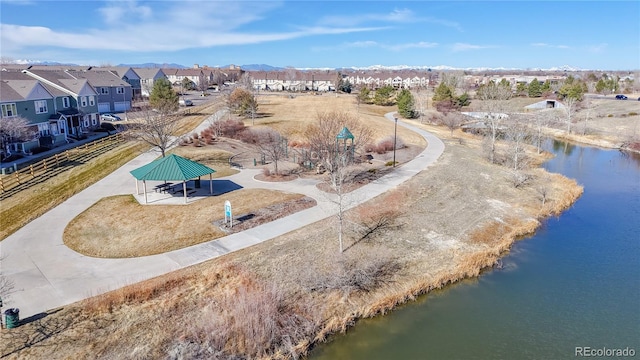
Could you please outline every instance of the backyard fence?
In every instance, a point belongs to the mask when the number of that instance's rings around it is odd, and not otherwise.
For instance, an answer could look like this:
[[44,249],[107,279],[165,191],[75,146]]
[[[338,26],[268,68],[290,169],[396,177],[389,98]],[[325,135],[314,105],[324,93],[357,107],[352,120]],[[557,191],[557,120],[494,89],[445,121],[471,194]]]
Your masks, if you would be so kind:
[[8,174],[0,175],[0,200],[8,197],[52,177],[71,169],[76,166],[84,163],[116,147],[126,141],[125,136],[121,133],[117,133],[79,146],[54,155],[34,163],[25,165],[20,169],[12,169],[15,171]]

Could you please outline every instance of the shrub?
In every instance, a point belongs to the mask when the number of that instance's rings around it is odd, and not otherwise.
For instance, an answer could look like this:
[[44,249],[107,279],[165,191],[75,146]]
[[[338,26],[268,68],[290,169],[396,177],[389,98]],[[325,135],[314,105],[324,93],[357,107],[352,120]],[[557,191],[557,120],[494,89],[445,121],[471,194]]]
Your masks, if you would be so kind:
[[608,114],[607,117],[613,117],[613,115],[612,114]]
[[630,113],[627,115],[631,116],[635,116],[639,114],[636,112],[629,112]]
[[238,120],[233,120],[230,119],[221,121],[220,128],[222,134],[227,137],[234,138],[236,137],[238,133],[242,132],[246,127],[242,121]]
[[[387,161],[385,164],[385,166],[392,166],[394,165],[394,161]],[[396,160],[395,164],[399,163],[397,161]]]

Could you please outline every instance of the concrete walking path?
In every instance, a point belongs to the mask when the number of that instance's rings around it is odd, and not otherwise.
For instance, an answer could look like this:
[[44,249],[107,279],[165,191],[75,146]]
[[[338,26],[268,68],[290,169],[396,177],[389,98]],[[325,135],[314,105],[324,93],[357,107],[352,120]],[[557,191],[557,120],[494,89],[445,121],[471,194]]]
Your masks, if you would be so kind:
[[[253,180],[260,170],[243,170],[239,173],[222,179],[233,181],[244,188],[264,188],[304,194],[315,199],[318,205],[266,224],[221,238],[167,253],[136,258],[104,259],[84,256],[63,245],[63,232],[69,222],[103,197],[135,192],[135,181],[129,171],[148,163],[160,155],[155,151],[150,151],[137,157],[109,175],[28,224],[15,233],[0,242],[1,272],[14,282],[14,291],[4,302],[4,308],[15,307],[20,309],[20,317],[25,318],[58,307],[195,264],[269,240],[336,214],[336,206],[330,196],[317,189],[315,180],[303,179],[280,183],[267,183]],[[397,126],[403,126],[423,136],[427,141],[428,147],[412,160],[400,166],[390,173],[348,194],[344,203],[354,207],[387,191],[406,181],[435,162],[444,151],[444,145],[441,140],[429,133],[399,121]],[[384,116],[394,122],[393,113]]]

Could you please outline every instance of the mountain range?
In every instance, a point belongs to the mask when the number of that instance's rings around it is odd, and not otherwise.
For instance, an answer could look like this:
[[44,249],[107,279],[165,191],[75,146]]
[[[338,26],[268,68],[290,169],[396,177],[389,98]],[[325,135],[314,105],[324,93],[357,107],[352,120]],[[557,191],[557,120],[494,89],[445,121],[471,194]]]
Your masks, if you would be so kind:
[[[570,72],[588,70],[566,65],[544,69],[540,68],[511,68],[499,67],[495,68],[485,67],[470,67],[466,68],[454,67],[445,65],[429,66],[391,65],[393,66],[377,65],[373,65],[365,67],[355,67],[357,66],[334,68],[298,68],[296,69],[308,71],[313,70],[336,70],[359,71],[379,71],[410,70],[422,70],[445,71],[461,70],[472,71],[512,71],[516,70],[535,71],[565,71]],[[150,63],[128,64],[121,64],[115,65],[118,67],[148,68],[188,68],[190,67],[174,63]],[[277,67],[265,64],[249,64],[239,66],[246,71],[276,71],[286,69],[282,67]],[[49,65],[68,65],[73,66],[78,64],[63,63],[48,61],[28,60],[14,60],[9,63],[16,64]],[[219,67],[228,69],[229,65]]]

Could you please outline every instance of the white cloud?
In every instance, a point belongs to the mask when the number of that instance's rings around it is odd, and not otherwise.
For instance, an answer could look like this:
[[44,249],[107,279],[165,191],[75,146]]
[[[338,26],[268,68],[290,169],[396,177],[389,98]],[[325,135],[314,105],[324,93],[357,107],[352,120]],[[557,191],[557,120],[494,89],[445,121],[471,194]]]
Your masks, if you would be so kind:
[[330,16],[325,17],[320,20],[320,23],[329,26],[341,26],[346,24],[357,25],[365,23],[395,23],[399,24],[406,23],[419,23],[421,22],[430,23],[453,28],[459,31],[463,31],[459,23],[452,21],[431,17],[423,17],[416,15],[411,9],[396,9],[389,13],[367,13],[358,15]]
[[556,48],[559,49],[570,49],[570,46],[564,45],[555,45],[544,43],[532,43],[531,46],[536,47]]
[[437,47],[439,43],[429,42],[403,43],[397,44],[387,44],[381,43],[374,41],[369,40],[367,41],[361,41],[344,43],[336,46],[322,47],[314,47],[313,50],[316,51],[330,51],[343,50],[353,48],[379,48],[384,50],[397,52],[410,49],[421,49]]
[[112,1],[106,6],[98,9],[98,11],[103,17],[107,24],[116,24],[122,21],[123,18],[130,16],[144,20],[151,18],[152,14],[152,9],[148,6],[141,6],[137,5],[136,1],[117,1],[119,2]]
[[41,26],[26,26],[4,23],[0,25],[3,50],[12,56],[45,47],[53,47],[65,49],[108,50],[140,52],[163,51],[175,51],[193,48],[264,43],[310,36],[343,34],[379,30],[384,27],[293,27],[288,31],[279,31],[269,32],[240,30],[245,25],[250,24],[266,17],[268,12],[280,4],[276,2],[252,2],[249,7],[246,2],[181,2],[177,3],[155,2],[153,11],[150,7],[138,5],[135,1],[118,2],[110,3],[98,10],[105,25],[94,28],[84,29],[72,32]]
[[488,49],[492,48],[496,48],[499,46],[491,45],[479,45],[464,43],[456,43],[452,45],[452,50],[455,52],[466,51],[475,50]]

